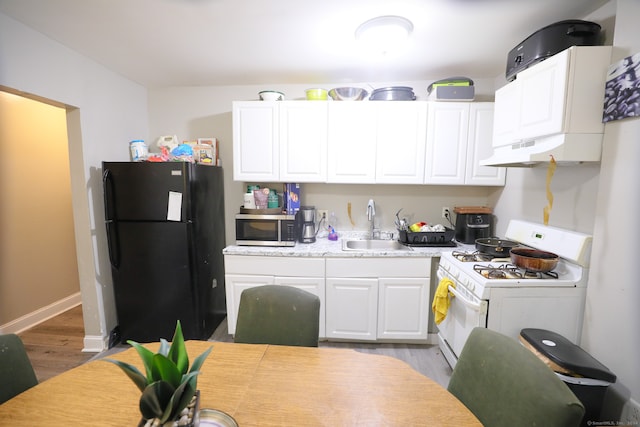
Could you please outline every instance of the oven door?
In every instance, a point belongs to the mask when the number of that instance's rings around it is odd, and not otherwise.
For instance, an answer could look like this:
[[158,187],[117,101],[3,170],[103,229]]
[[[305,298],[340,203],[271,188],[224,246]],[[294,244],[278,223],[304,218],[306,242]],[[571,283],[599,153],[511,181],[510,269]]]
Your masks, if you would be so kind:
[[447,275],[446,271],[440,268],[437,272],[438,281],[445,277],[449,277],[455,284],[457,288],[449,287],[449,290],[453,295],[446,317],[437,327],[439,331],[438,338],[441,350],[446,359],[452,368],[454,368],[458,357],[472,329],[476,327],[487,327],[487,310],[488,304],[486,300],[479,299],[475,295],[453,278]]

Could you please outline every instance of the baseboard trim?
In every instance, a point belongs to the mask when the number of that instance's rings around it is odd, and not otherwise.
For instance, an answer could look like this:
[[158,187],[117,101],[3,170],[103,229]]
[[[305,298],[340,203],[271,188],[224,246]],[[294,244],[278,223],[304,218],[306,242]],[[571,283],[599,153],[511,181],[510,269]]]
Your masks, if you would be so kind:
[[93,353],[99,353],[107,349],[108,349],[108,344],[109,338],[107,337],[92,335],[85,335],[83,343],[84,347],[82,352]]
[[0,333],[11,333],[18,334],[68,310],[81,304],[81,293],[78,292],[32,312],[18,318],[6,324],[0,326]]

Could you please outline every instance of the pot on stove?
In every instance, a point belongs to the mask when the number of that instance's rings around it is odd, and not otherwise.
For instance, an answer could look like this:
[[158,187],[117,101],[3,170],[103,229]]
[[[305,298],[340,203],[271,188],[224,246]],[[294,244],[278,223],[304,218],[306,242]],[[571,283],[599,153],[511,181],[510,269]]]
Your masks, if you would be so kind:
[[557,265],[559,261],[559,256],[554,253],[539,250],[523,248],[515,248],[510,251],[511,262],[517,266],[527,271],[534,272],[540,272],[545,273],[553,270]]
[[514,241],[501,239],[494,237],[489,238],[484,238],[476,239],[475,242],[476,249],[481,252],[486,253],[494,257],[499,258],[509,258],[511,249],[519,246],[519,243]]

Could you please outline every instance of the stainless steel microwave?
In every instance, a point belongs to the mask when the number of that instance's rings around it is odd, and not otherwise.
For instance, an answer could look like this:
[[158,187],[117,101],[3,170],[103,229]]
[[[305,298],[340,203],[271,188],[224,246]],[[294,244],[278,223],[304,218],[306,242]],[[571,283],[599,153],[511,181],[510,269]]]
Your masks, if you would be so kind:
[[295,219],[295,215],[275,214],[236,214],[235,218],[236,232],[236,244],[247,246],[294,246],[296,242]]

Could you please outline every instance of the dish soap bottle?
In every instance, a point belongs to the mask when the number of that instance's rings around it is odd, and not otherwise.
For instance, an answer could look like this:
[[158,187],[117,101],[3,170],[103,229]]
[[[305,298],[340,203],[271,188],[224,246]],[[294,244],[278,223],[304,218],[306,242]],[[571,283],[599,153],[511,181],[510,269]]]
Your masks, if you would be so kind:
[[328,239],[333,241],[337,241],[338,239],[338,235],[336,231],[335,230],[335,226],[337,225],[337,221],[336,217],[335,212],[331,212],[330,216],[329,217],[328,228],[329,230]]

